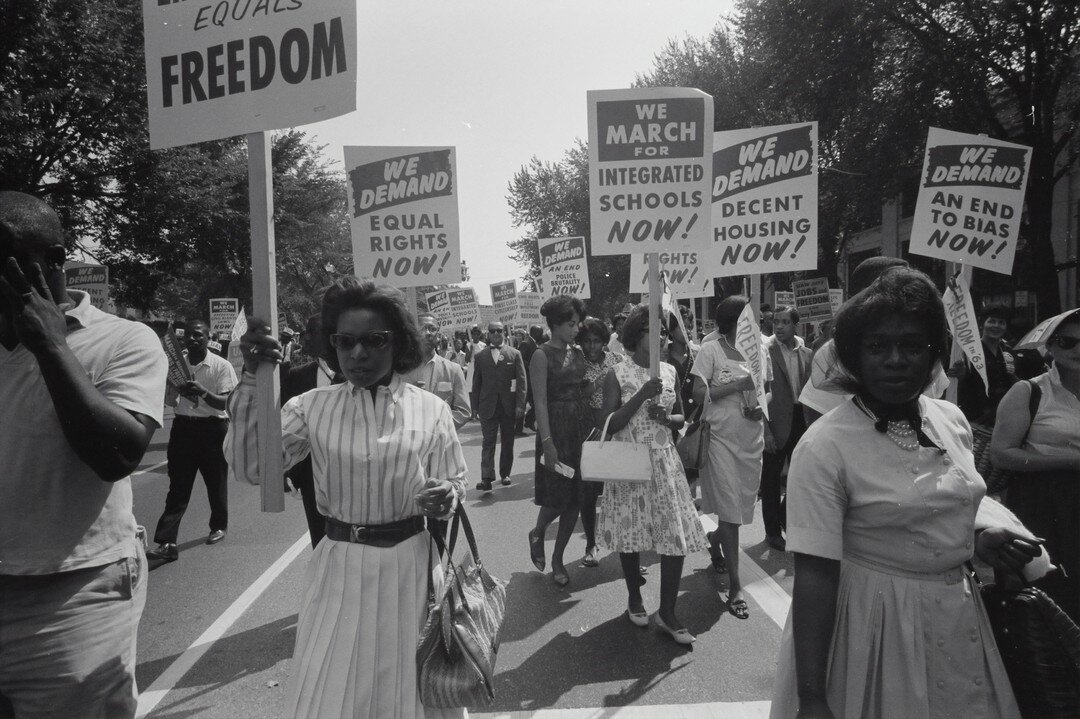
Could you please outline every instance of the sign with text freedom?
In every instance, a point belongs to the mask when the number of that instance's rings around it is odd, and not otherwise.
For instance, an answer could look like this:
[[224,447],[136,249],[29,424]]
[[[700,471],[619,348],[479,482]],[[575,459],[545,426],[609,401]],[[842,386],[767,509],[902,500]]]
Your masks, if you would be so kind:
[[458,182],[454,147],[353,147],[345,146],[344,151],[355,271],[358,277],[372,278],[376,283],[402,288],[458,283],[461,279],[458,219]]
[[711,207],[710,196],[713,114],[712,98],[699,90],[687,88],[642,88],[623,90],[588,91],[591,248],[594,256],[703,250],[708,246],[711,229]]
[[203,2],[178,2],[174,0],[142,0],[150,137],[151,147],[157,149],[318,122],[355,110],[356,66],[356,3],[346,0],[207,0]]

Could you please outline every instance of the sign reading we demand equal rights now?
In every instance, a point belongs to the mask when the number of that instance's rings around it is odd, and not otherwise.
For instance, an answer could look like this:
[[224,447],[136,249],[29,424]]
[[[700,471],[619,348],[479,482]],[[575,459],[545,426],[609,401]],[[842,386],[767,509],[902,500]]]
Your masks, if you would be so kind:
[[711,274],[716,277],[813,269],[817,268],[818,228],[818,131],[816,122],[718,132],[714,134],[712,202],[712,237],[707,255]]
[[589,143],[590,238],[592,255],[618,255],[659,252],[698,251],[707,248],[711,231],[711,205],[709,200],[713,99],[701,91],[688,88],[638,88],[640,89],[588,91]]
[[303,125],[346,114],[355,109],[356,67],[356,2],[350,0],[205,0],[201,2],[172,0],[142,0],[150,139],[151,148],[159,149],[261,131]]
[[563,238],[546,238],[538,239],[538,248],[544,293],[549,297],[561,294],[569,294],[583,300],[591,298],[587,256],[584,237],[567,237]]
[[969,265],[1005,274],[1011,274],[1014,260],[1032,148],[985,137],[930,127],[918,200],[911,231],[910,252]]
[[399,288],[452,284],[461,281],[455,150],[451,147],[346,147],[344,151],[352,241],[356,275]]

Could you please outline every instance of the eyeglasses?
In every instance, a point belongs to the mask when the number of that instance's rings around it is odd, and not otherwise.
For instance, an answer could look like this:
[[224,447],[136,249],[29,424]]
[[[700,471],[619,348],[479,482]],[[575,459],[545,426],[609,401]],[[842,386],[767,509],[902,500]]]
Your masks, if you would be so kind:
[[494,329],[490,329],[488,330],[489,334],[502,334],[506,331],[505,330],[501,328],[498,328]]
[[1051,338],[1047,344],[1051,343],[1055,344],[1062,349],[1067,350],[1073,349],[1080,342],[1080,338],[1069,336],[1057,336]]
[[419,329],[421,333],[426,334],[437,334],[440,332],[440,328],[438,325],[428,324],[420,327]]
[[931,350],[931,344],[914,340],[902,340],[891,342],[876,340],[872,340],[862,344],[862,350],[872,356],[882,356],[887,354],[893,346],[904,358],[915,358],[925,356]]
[[352,351],[358,343],[366,349],[373,350],[381,349],[387,346],[393,338],[393,332],[388,330],[370,332],[364,335],[359,336],[343,333],[331,334],[329,338],[332,346],[337,349],[345,351]]

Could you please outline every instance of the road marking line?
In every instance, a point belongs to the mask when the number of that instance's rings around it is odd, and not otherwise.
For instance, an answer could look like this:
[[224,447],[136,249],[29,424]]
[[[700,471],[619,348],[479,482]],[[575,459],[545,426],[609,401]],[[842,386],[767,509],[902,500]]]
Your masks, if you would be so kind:
[[141,470],[132,473],[129,477],[133,477],[152,472],[154,470],[167,465],[167,460],[166,460]]
[[721,702],[673,705],[658,705],[564,709],[543,709],[539,710],[484,713],[469,712],[468,719],[653,719],[662,716],[666,719],[764,719],[769,716],[771,701],[747,701],[745,702]]
[[[740,548],[739,553],[739,567],[744,589],[776,624],[782,629],[785,625],[791,602],[791,598],[785,590]],[[699,520],[707,533],[716,530],[716,523],[709,515],[699,515]]]
[[306,531],[293,545],[272,564],[226,609],[224,613],[207,628],[139,697],[136,719],[140,719],[150,713],[212,646],[290,564],[297,558],[310,543],[309,535]]

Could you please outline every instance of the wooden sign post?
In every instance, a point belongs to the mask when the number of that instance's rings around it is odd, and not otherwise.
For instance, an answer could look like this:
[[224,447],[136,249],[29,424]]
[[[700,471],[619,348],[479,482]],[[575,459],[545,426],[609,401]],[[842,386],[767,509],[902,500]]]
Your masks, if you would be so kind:
[[658,254],[654,252],[647,255],[649,264],[649,323],[650,377],[655,378],[659,376],[660,334],[660,307],[662,299],[663,288],[660,275]]

